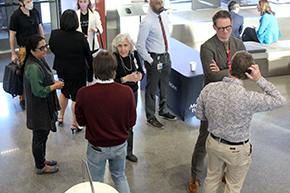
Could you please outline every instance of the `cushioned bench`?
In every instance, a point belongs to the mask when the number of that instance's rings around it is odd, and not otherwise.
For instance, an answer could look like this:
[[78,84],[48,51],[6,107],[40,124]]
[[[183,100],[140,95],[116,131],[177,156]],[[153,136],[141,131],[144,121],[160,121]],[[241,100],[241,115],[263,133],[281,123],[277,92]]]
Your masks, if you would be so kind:
[[282,40],[267,45],[263,45],[259,43],[255,42],[244,42],[245,45],[247,50],[248,51],[252,54],[254,58],[256,63],[259,64],[260,69],[263,76],[273,76],[286,75],[290,74],[290,40]]

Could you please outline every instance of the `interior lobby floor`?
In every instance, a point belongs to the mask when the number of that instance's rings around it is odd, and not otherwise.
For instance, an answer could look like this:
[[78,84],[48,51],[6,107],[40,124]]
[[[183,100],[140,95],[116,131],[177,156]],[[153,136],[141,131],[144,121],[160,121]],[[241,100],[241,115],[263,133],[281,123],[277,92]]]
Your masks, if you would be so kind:
[[[60,171],[55,174],[45,175],[39,175],[35,174],[34,162],[31,150],[31,144],[32,132],[26,128],[26,120],[25,111],[20,108],[18,98],[12,99],[10,95],[4,92],[1,83],[0,96],[0,174],[0,192],[25,193],[23,192],[36,193],[64,192],[73,186],[81,182],[84,174],[82,159],[86,157],[86,150],[87,142],[84,137],[84,131],[74,135],[70,132],[70,126],[72,122],[71,109],[67,109],[64,120],[64,125],[55,133],[50,133],[47,145],[47,158],[57,160]],[[140,91],[137,109],[137,122],[134,128],[134,153],[139,159],[138,163],[126,162],[126,173],[130,188],[132,193],[187,193],[186,187],[190,177],[191,156],[199,132],[199,120],[192,118],[186,121],[168,121],[160,120],[165,126],[165,130],[159,130],[151,127],[146,124],[144,108],[144,91]],[[288,102],[286,106],[275,111],[258,113],[254,115],[251,125],[251,135],[250,139],[253,146],[252,163],[242,189],[242,193],[284,193],[289,192],[290,154],[289,146],[290,128],[289,114],[290,110],[290,75],[286,76],[266,78],[275,84]],[[247,89],[260,91],[257,85],[247,79],[244,84]],[[105,183],[115,186],[107,170],[105,177]],[[203,175],[202,184],[206,175],[207,156]],[[222,183],[219,192],[223,192],[224,187]],[[201,186],[199,192],[203,192]]]
[[[0,85],[0,193],[49,193],[53,192],[58,193],[64,192],[73,186],[82,182],[83,176],[87,182],[88,178],[84,171],[82,159],[86,157],[87,142],[84,136],[84,131],[73,135],[70,129],[72,117],[69,103],[64,119],[64,125],[58,128],[56,133],[50,133],[47,143],[47,158],[57,160],[60,169],[57,173],[48,175],[37,175],[31,150],[32,132],[26,128],[26,112],[20,108],[18,97],[12,99],[11,95],[4,92],[1,82]],[[166,121],[159,119],[165,126],[165,130],[158,130],[147,125],[144,107],[144,91],[139,91],[139,96],[137,110],[137,121],[134,127],[134,153],[140,160],[136,163],[126,161],[126,174],[129,184],[132,193],[186,193],[188,183],[190,178],[191,158],[195,143],[198,137],[200,121],[195,118],[184,121],[180,119],[176,121]],[[246,193],[289,193],[290,153],[290,75],[285,76],[273,77],[266,78],[276,85],[288,102],[285,107],[277,110],[255,114],[251,123],[251,135],[250,140],[253,146],[252,162],[241,192]],[[0,54],[0,81],[2,81],[2,74],[4,67],[10,60],[10,55],[4,56]],[[243,83],[247,90],[262,91],[254,82],[247,80]],[[183,16],[183,20],[195,18],[194,12],[186,12],[180,13],[172,13],[178,18],[179,14]],[[105,183],[115,187],[107,168],[105,176]],[[202,187],[206,176],[207,158],[206,158],[199,193],[203,191]],[[203,14],[212,16],[213,10],[207,10],[197,15]],[[218,193],[223,192],[225,184],[221,184]],[[53,61],[50,56],[47,60],[51,66]],[[285,14],[290,14],[289,9]],[[253,11],[254,16],[257,13]]]

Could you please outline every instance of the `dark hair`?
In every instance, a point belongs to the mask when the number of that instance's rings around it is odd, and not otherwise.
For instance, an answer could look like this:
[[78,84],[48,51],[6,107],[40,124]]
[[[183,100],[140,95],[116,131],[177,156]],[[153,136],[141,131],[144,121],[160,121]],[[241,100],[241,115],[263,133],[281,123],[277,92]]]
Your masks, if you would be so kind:
[[265,14],[266,13],[275,15],[275,12],[271,10],[270,3],[269,4],[268,0],[259,0],[259,4],[261,8],[261,12],[260,14],[261,16]]
[[239,8],[239,5],[237,1],[230,1],[228,5],[228,9],[229,11],[234,10],[237,8]]
[[27,58],[30,57],[34,57],[31,52],[32,51],[30,50],[35,51],[38,46],[40,41],[44,40],[44,38],[43,37],[36,34],[32,35],[27,41],[26,46],[26,54],[23,65],[21,67],[21,75],[23,75],[24,70]]
[[[90,2],[88,4],[88,8],[93,14],[93,8],[92,10],[93,6],[91,2],[91,0],[86,0]],[[79,2],[79,0],[77,0],[77,9],[80,9]]]
[[245,51],[239,51],[235,53],[231,61],[231,68],[232,66],[231,75],[233,76],[240,79],[244,80],[248,77],[245,74],[245,73],[252,64],[254,64],[254,60],[252,56],[249,52]]
[[217,19],[222,18],[229,18],[231,22],[232,20],[231,16],[229,12],[225,10],[221,10],[216,12],[215,13],[212,18],[213,23],[216,27]]
[[77,15],[75,11],[71,9],[68,9],[64,11],[61,17],[60,22],[60,29],[66,31],[74,31],[79,27],[79,23]]
[[26,44],[26,56],[25,60],[29,55],[32,55],[31,50],[34,51],[35,51],[38,46],[40,41],[44,40],[44,38],[36,34],[35,34],[31,36],[28,40]]
[[97,54],[93,61],[93,67],[95,75],[95,78],[102,80],[105,80],[114,79],[116,74],[117,64],[116,58],[114,54],[113,53],[109,51],[104,50]]

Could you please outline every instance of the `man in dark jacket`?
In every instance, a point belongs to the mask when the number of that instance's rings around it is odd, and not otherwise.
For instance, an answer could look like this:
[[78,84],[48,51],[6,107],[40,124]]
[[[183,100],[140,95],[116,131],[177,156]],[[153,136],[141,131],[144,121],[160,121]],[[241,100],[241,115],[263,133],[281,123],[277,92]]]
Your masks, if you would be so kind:
[[240,36],[243,30],[243,26],[244,20],[243,16],[239,15],[238,13],[240,9],[239,3],[236,1],[230,1],[228,5],[228,9],[231,15],[231,16],[233,23],[231,36],[235,37],[239,39],[241,39],[241,36]]

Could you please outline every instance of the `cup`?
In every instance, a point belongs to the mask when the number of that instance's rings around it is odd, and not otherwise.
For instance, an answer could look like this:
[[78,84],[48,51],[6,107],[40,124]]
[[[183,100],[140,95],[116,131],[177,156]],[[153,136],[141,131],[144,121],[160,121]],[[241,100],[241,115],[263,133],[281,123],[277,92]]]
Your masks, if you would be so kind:
[[190,62],[190,67],[192,72],[194,72],[196,68],[196,63],[197,62],[194,61]]

